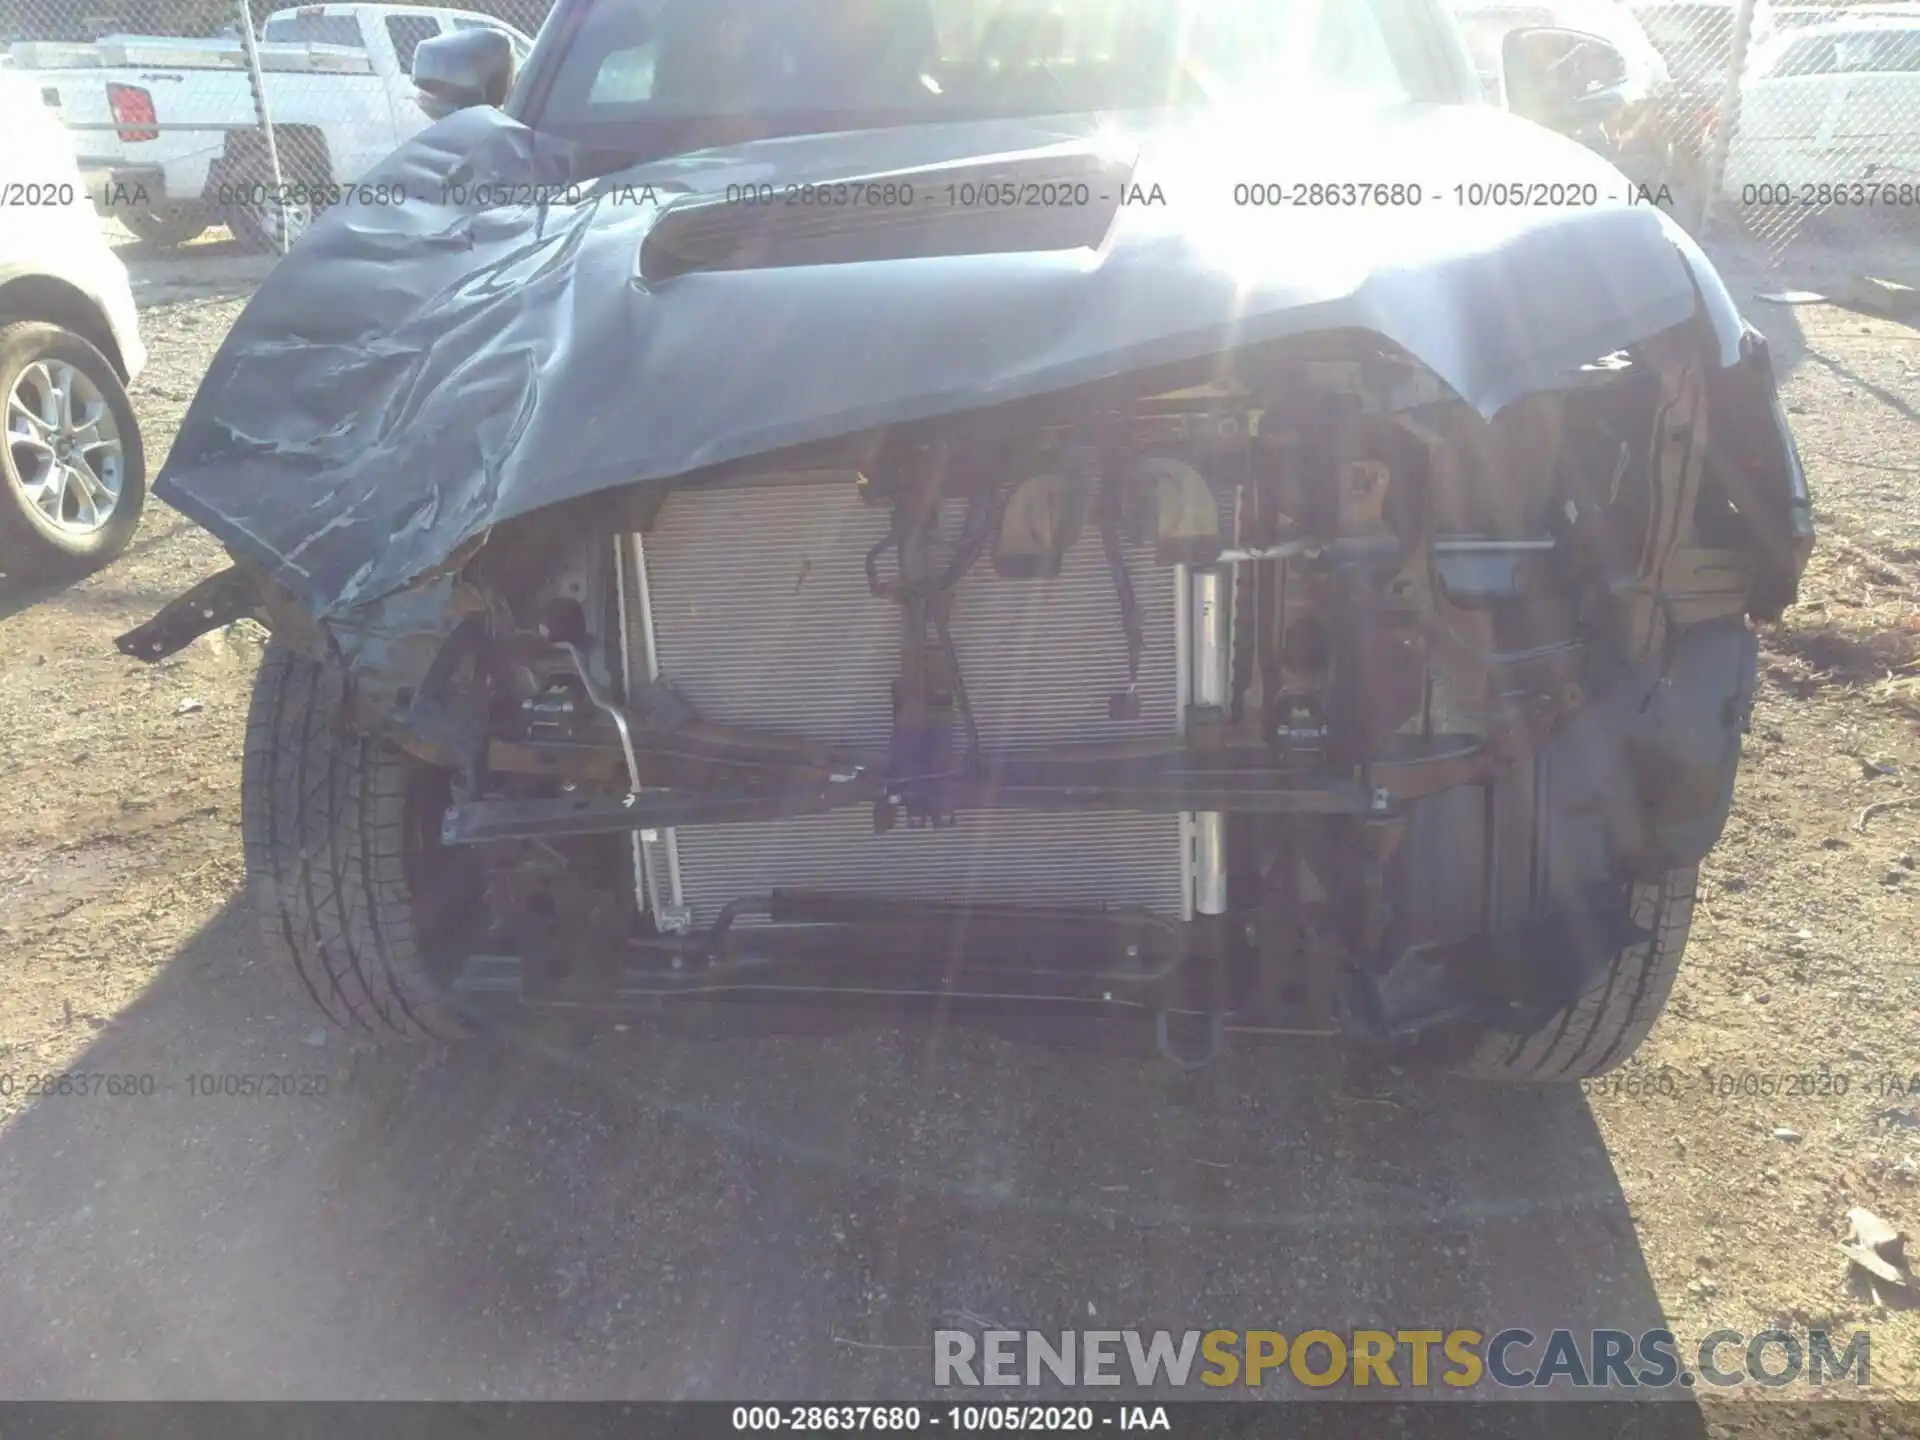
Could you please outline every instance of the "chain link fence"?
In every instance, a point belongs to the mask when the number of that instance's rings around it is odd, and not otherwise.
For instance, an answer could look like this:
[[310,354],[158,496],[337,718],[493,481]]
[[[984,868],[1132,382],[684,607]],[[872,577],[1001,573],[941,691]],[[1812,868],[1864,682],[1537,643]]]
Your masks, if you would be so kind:
[[1629,0],[1627,7],[1661,54],[1715,182],[1710,226],[1716,231],[1748,235],[1775,256],[1800,239],[1838,242],[1870,261],[1911,261],[1920,232],[1920,4],[1783,5],[1769,0]]
[[371,167],[430,121],[416,102],[410,76],[415,48],[427,38],[484,26],[505,34],[517,57],[525,56],[552,0],[473,0],[476,8],[370,3],[268,7],[237,0],[0,0],[0,48],[6,65],[62,117],[102,215],[153,246],[180,246],[223,226],[242,250],[281,252],[320,209],[357,198],[354,186]]
[[[474,9],[373,3],[274,7],[247,0],[0,0],[0,51],[70,128],[104,214],[154,246],[176,246],[224,226],[241,248],[275,252],[391,149],[428,123],[409,80],[414,51],[424,39],[478,26],[497,28],[523,56],[552,0],[471,0]],[[1774,0],[1452,0],[1489,99],[1504,104],[1501,41],[1511,30],[1548,25],[1600,35],[1626,58],[1629,104],[1588,140],[1708,240],[1740,240],[1776,258],[1805,236],[1844,241],[1868,265],[1912,266],[1920,242],[1920,3],[1784,4]]]
[[1547,25],[1595,33],[1619,50],[1627,63],[1626,103],[1605,132],[1584,136],[1694,232],[1720,245],[1745,244],[1767,266],[1778,266],[1802,240],[1839,246],[1858,267],[1911,270],[1920,259],[1920,3],[1782,4],[1769,0],[1454,0],[1464,36],[1490,98],[1500,99],[1500,43],[1514,30]]

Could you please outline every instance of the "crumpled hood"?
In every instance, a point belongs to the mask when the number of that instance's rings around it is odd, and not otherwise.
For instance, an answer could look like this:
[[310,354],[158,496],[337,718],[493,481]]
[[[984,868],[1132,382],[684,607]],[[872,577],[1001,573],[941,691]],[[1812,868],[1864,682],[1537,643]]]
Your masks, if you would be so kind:
[[[433,572],[489,527],[563,500],[885,424],[959,412],[1301,332],[1354,327],[1374,331],[1419,359],[1483,415],[1695,312],[1704,261],[1654,205],[1631,205],[1627,181],[1582,147],[1483,107],[1403,107],[1359,124],[1328,116],[1311,129],[1223,116],[1157,131],[1089,119],[978,122],[759,142],[636,167],[547,206],[493,203],[524,187],[564,186],[579,157],[494,110],[462,111],[419,134],[362,182],[406,187],[406,204],[345,204],[326,216],[270,274],[212,362],[155,490],[324,616],[339,614]],[[1117,155],[1132,177],[1098,247],[945,255],[640,276],[641,245],[666,209],[743,184],[794,184],[918,170],[918,195],[944,189],[939,166],[1074,151]],[[1420,184],[1419,207],[1252,207],[1233,203],[1237,183],[1364,180]],[[1595,209],[1461,205],[1457,182],[1595,182]]]

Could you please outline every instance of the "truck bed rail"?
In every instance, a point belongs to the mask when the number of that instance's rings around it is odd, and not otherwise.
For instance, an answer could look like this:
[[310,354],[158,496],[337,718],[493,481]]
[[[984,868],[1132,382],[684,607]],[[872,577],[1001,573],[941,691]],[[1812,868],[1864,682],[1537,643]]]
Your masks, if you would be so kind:
[[[16,42],[9,51],[15,70],[40,71],[142,67],[176,70],[246,70],[246,56],[239,40],[163,37],[108,37],[91,45],[62,42]],[[264,71],[322,74],[373,75],[372,60],[365,51],[349,47],[317,44],[276,43],[258,45],[259,62]]]

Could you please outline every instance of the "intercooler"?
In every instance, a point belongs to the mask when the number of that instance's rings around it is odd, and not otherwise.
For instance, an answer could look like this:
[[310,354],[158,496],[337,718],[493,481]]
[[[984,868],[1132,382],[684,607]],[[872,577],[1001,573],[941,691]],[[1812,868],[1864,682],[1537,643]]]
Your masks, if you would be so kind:
[[[636,664],[671,685],[706,720],[886,753],[891,729],[891,687],[900,667],[901,611],[868,591],[865,557],[889,530],[890,511],[863,501],[851,475],[682,491],[666,500],[651,530],[626,544],[628,643]],[[1176,919],[1192,911],[1184,817],[1104,812],[961,811],[952,828],[875,831],[869,807],[783,820],[649,832],[642,838],[643,901],[668,928],[708,925],[726,903],[781,887],[810,887],[960,903],[1142,906]],[[1155,564],[1150,546],[1124,550],[1145,635],[1134,718],[1112,718],[1110,699],[1128,686],[1127,647],[1116,587],[1097,533],[1090,531],[1067,553],[1061,575],[1050,579],[1001,579],[983,559],[954,591],[950,630],[983,747],[1001,752],[1080,742],[1170,739],[1178,733],[1186,700],[1182,572]],[[950,544],[960,528],[960,508],[942,510],[940,534]]]

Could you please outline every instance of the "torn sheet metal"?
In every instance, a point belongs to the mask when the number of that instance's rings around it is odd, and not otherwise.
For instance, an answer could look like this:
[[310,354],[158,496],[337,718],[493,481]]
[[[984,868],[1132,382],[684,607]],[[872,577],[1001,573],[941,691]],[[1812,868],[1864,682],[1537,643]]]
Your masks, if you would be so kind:
[[[1490,108],[1415,106],[1352,125],[1278,126],[1225,115],[1178,128],[1130,129],[1124,120],[1001,120],[753,142],[582,180],[593,160],[486,108],[456,113],[401,147],[363,185],[404,188],[407,203],[338,206],[271,273],[215,358],[155,490],[324,616],[337,615],[433,572],[489,527],[567,499],[882,425],[954,413],[1304,332],[1360,327],[1398,343],[1485,415],[1706,306],[1730,355],[1738,339],[1738,314],[1696,247],[1609,166],[1580,147]],[[911,179],[918,197],[943,198],[953,170],[990,160],[1016,174],[1074,153],[1114,158],[1130,176],[1097,247],[1023,249],[1023,217],[1009,213],[1007,250],[686,272],[652,283],[641,275],[642,245],[666,208],[726,198],[728,186],[774,187],[875,176]],[[1420,204],[1249,206],[1236,186],[1353,179],[1418,186]],[[1598,207],[1464,204],[1456,184],[1532,180],[1596,187]],[[885,226],[884,206],[846,222]],[[1270,143],[1272,135],[1312,136],[1312,146]]]

